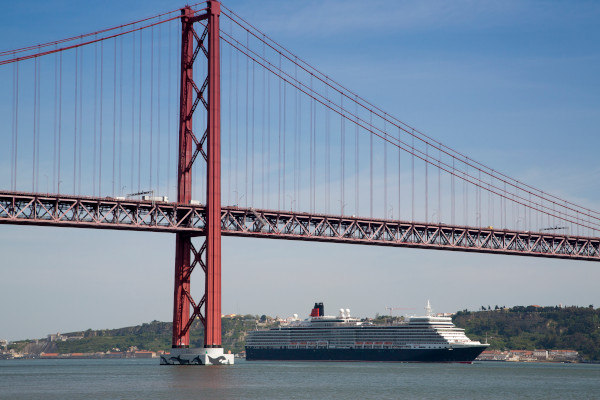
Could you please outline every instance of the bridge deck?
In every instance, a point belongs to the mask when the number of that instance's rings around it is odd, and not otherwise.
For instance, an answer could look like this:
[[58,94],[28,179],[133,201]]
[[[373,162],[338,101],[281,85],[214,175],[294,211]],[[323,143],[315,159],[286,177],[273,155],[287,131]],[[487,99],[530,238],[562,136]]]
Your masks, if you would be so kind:
[[[595,261],[600,261],[600,238],[575,236],[523,231],[497,230],[486,227],[472,227],[343,216],[267,210],[223,206],[221,227],[223,235],[278,239],[409,247],[417,248],[530,256]],[[0,192],[0,224],[34,225],[164,232],[186,232],[194,236],[203,235],[205,226],[205,205],[199,205],[61,195],[8,192]]]

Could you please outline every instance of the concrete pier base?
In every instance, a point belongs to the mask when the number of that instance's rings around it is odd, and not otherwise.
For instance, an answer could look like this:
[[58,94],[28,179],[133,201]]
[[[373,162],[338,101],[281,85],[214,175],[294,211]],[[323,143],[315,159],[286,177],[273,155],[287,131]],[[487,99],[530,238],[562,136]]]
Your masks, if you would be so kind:
[[169,355],[162,355],[160,358],[160,365],[232,365],[234,364],[234,354],[225,354],[223,348],[173,348]]

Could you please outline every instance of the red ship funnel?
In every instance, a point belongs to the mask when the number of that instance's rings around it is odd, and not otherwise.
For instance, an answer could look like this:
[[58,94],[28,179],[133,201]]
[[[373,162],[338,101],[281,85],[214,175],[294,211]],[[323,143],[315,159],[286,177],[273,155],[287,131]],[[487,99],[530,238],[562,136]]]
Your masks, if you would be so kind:
[[322,302],[320,303],[315,303],[314,307],[311,312],[310,315],[312,317],[316,317],[323,316],[324,314],[324,307]]

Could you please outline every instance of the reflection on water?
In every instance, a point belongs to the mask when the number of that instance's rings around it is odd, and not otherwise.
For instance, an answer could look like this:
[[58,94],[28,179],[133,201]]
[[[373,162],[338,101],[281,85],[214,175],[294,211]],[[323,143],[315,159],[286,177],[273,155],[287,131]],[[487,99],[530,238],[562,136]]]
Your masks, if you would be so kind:
[[0,399],[246,399],[353,399],[358,398],[405,399],[498,399],[517,398],[540,399],[600,399],[600,365],[566,364],[539,364],[495,363],[449,364],[346,363],[282,362],[247,362],[238,359],[234,366],[160,366],[156,360],[0,360]]

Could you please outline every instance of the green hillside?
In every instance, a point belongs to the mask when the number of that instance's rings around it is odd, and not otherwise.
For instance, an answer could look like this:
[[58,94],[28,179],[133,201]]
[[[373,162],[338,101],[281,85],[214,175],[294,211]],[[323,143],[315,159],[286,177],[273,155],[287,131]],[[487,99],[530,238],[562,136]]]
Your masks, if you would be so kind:
[[[117,348],[124,351],[132,346],[142,349],[154,351],[161,350],[167,350],[171,349],[172,323],[154,321],[149,323],[138,326],[109,330],[94,331],[90,330],[84,332],[84,339],[56,343],[60,353],[107,351]],[[244,347],[246,331],[255,329],[257,317],[250,315],[222,319],[222,341],[224,348],[233,352],[240,352]],[[199,347],[203,346],[203,327],[199,320],[192,324],[190,331],[190,347]]]
[[600,360],[600,309],[595,309],[591,306],[587,307],[560,307],[517,306],[509,309],[498,309],[474,312],[464,311],[458,312],[453,319],[456,325],[465,329],[467,334],[471,339],[485,341],[486,335],[491,348],[500,350],[521,349],[527,350],[540,349],[570,349],[579,351],[580,355],[589,360]]
[[[512,308],[501,308],[477,311],[460,311],[452,318],[458,327],[464,328],[471,339],[490,342],[491,348],[500,350],[567,349],[577,350],[585,360],[600,360],[600,310],[592,307],[560,307],[517,306]],[[56,351],[60,353],[74,353],[107,352],[115,349],[126,350],[133,346],[141,350],[169,350],[171,346],[172,323],[154,321],[143,325],[117,329],[77,332],[63,334],[67,336],[83,336],[82,339],[56,342]],[[222,318],[222,342],[225,349],[237,353],[244,349],[246,332],[258,328],[262,329],[277,326],[268,316],[246,315]],[[190,332],[190,346],[201,347],[203,343],[203,332],[201,323],[197,320],[192,326]],[[372,321],[377,324],[397,323],[399,317],[379,316]],[[24,349],[28,341],[12,343],[10,347],[20,351]]]
[[[62,334],[67,337],[78,336],[83,336],[83,339],[56,342],[56,348],[52,348],[60,353],[78,353],[105,352],[117,349],[122,351],[127,350],[131,347],[136,347],[141,350],[149,350],[154,351],[171,349],[172,323],[153,321],[136,326],[107,330],[88,330],[81,332],[74,332]],[[244,348],[246,332],[255,328],[260,317],[251,315],[222,318],[222,341],[224,348],[233,352],[241,352]],[[190,329],[190,346],[200,348],[203,344],[203,330],[200,321],[195,321]],[[8,347],[22,352],[30,341],[14,342]],[[275,324],[266,322],[261,323],[261,327],[269,327]]]

